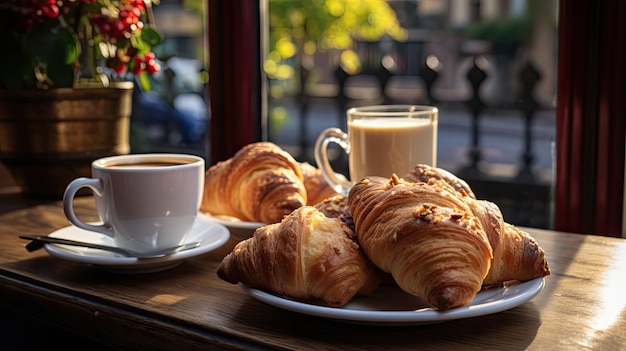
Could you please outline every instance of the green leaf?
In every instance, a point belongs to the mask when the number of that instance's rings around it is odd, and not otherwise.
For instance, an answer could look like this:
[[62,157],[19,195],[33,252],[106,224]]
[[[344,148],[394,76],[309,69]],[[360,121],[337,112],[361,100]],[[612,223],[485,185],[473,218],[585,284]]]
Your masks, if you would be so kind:
[[67,28],[62,28],[58,35],[58,40],[62,47],[65,51],[65,64],[73,64],[78,58],[80,54],[80,47],[78,39],[76,35],[71,31]]
[[151,84],[147,73],[143,72],[137,76],[139,83],[141,87],[144,92],[147,92],[151,90]]
[[152,47],[157,45],[162,42],[164,38],[162,34],[157,29],[150,25],[145,25],[141,32],[141,39],[145,42]]

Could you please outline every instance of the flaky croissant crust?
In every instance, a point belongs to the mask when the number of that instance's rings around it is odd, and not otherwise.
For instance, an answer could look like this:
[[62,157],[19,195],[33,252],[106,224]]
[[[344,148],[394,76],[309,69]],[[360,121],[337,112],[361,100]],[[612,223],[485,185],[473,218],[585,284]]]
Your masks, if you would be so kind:
[[378,282],[374,268],[361,251],[358,244],[351,239],[353,232],[338,218],[329,218],[312,206],[304,206],[294,211],[280,223],[268,225],[257,229],[252,237],[237,244],[231,253],[224,258],[218,267],[217,273],[220,278],[232,283],[242,282],[249,285],[298,299],[309,300],[318,299],[331,306],[343,306],[358,292],[369,294],[377,288]]
[[529,234],[510,224],[505,222],[499,207],[495,204],[486,200],[478,200],[466,182],[448,171],[422,164],[417,164],[412,171],[405,176],[406,180],[413,182],[436,182],[441,185],[449,185],[448,191],[454,193],[469,206],[469,210],[477,217],[486,233],[493,251],[494,256],[490,270],[483,283],[485,285],[499,285],[505,282],[516,280],[523,281],[546,276],[550,274],[549,264],[545,256],[545,252]]
[[416,183],[421,182],[427,182],[432,179],[439,180],[446,184],[450,185],[456,191],[475,199],[476,197],[469,185],[462,179],[444,169],[430,166],[425,164],[417,164],[414,168],[404,176],[404,179],[410,182]]
[[489,270],[492,257],[492,250],[480,222],[472,215],[464,201],[446,187],[436,183],[408,183],[394,175],[391,179],[369,177],[354,185],[349,194],[349,205],[354,220],[356,234],[367,257],[382,271],[391,273],[398,286],[408,293],[420,297],[431,305],[441,309],[454,308],[468,303],[481,288],[483,280]]
[[301,162],[301,167],[304,179],[304,183],[307,193],[307,205],[313,206],[328,198],[339,195],[327,182],[322,174],[321,170],[307,162]]
[[298,162],[288,153],[273,143],[267,142],[258,142],[247,145],[241,149],[231,158],[225,161],[219,162],[208,169],[205,175],[205,184],[201,210],[216,215],[225,215],[235,217],[245,221],[268,223],[277,223],[286,215],[307,203],[307,196],[302,171]]

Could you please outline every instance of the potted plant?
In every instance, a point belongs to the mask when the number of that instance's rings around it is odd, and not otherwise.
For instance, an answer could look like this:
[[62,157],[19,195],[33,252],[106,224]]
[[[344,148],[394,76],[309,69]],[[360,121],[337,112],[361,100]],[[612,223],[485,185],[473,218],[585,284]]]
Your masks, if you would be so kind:
[[5,49],[0,57],[0,160],[9,170],[26,195],[61,196],[67,183],[75,177],[90,174],[89,164],[93,159],[114,154],[124,154],[130,151],[128,139],[133,86],[137,81],[145,91],[150,89],[147,76],[161,70],[151,49],[164,39],[151,20],[153,0],[3,0],[0,4],[0,41]]

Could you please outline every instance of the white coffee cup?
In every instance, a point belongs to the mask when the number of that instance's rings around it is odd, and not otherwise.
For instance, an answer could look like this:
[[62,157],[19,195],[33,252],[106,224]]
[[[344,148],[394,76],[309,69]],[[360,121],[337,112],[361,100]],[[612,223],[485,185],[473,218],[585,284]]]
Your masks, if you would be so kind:
[[[197,216],[203,193],[205,165],[204,159],[198,156],[182,154],[133,154],[102,158],[91,162],[92,178],[78,178],[69,183],[64,193],[63,204],[65,214],[70,223],[85,230],[97,232],[112,237],[117,246],[143,253],[150,253],[183,244]],[[102,222],[102,225],[85,223],[76,216],[73,205],[74,198],[79,190],[86,187],[93,191],[98,214]]]
[[[402,177],[420,163],[436,167],[437,151],[438,108],[430,106],[406,105],[378,105],[352,108],[347,111],[347,120],[348,134],[337,128],[329,128],[323,131],[317,138],[314,149],[315,159],[328,184],[338,192],[347,195],[354,181],[358,181],[368,176],[376,176],[389,177],[394,173]],[[348,155],[350,181],[337,176],[330,164],[327,151],[330,143],[337,143]]]

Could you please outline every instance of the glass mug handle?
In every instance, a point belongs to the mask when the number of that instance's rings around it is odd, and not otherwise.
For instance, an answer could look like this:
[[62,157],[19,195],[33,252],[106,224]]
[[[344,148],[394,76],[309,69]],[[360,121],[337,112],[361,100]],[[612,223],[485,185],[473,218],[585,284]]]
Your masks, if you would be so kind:
[[113,232],[107,225],[93,225],[85,223],[76,216],[73,206],[73,201],[78,191],[82,188],[86,187],[91,189],[95,194],[99,196],[103,194],[103,185],[100,179],[80,177],[71,181],[64,192],[63,201],[63,209],[66,217],[70,223],[82,229],[100,233],[108,236],[113,237]]
[[348,155],[350,152],[350,144],[348,134],[337,128],[327,128],[317,138],[314,148],[314,155],[317,165],[328,184],[337,192],[345,196],[347,196],[353,184],[352,182],[343,177],[338,176],[336,172],[333,170],[328,157],[328,144],[333,143],[338,144]]

